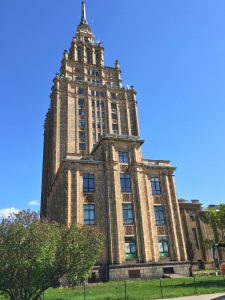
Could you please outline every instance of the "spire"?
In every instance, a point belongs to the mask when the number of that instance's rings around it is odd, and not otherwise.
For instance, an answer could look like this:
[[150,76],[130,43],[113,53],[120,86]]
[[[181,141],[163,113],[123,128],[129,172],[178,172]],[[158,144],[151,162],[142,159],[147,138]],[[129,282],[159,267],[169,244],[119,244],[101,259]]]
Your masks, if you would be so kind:
[[82,0],[82,16],[80,25],[81,25],[83,24],[88,25],[87,19],[86,16],[86,5],[85,0]]

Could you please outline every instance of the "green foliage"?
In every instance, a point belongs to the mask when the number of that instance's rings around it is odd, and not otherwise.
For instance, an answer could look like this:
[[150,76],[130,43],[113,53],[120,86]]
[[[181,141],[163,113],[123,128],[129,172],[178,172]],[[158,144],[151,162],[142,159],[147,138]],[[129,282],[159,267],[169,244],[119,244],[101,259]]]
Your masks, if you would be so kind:
[[[209,208],[205,211],[201,213],[201,218],[203,221],[203,222],[212,226],[215,236],[215,241],[216,243],[220,242],[224,242],[225,224],[225,204],[221,204],[212,208]],[[207,240],[206,243],[209,247],[212,246],[212,245],[214,241]]]
[[0,224],[0,290],[14,300],[37,300],[41,298],[42,293],[63,276],[68,274],[72,278],[86,278],[90,273],[94,265],[100,254],[102,246],[101,235],[92,228],[72,226],[71,228],[55,223],[48,222],[47,220],[39,220],[37,212],[22,211],[3,220]]

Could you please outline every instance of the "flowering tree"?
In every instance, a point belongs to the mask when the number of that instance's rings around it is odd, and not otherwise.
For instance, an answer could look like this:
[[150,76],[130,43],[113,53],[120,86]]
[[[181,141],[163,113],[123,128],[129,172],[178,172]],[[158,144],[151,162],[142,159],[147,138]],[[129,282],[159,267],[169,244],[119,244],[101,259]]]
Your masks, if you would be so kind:
[[87,278],[90,274],[92,269],[102,250],[102,236],[95,230],[86,226],[72,226],[71,228],[55,223],[48,222],[47,220],[39,220],[37,212],[22,211],[7,218],[2,220],[0,224],[0,291],[9,296],[10,300],[37,300],[41,298],[42,293],[63,276],[66,275],[72,278]]

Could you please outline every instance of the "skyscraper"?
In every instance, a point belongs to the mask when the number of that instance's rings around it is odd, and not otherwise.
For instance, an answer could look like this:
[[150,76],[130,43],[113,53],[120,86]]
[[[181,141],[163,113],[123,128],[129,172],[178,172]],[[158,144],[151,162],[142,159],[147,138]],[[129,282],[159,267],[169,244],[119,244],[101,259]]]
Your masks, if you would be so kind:
[[97,227],[103,234],[105,239],[105,245],[102,257],[96,268],[96,276],[103,280],[111,280],[133,278],[148,278],[168,272],[173,272],[188,275],[188,264],[182,227],[173,174],[175,169],[169,161],[144,159],[141,148],[144,141],[140,139],[137,109],[136,91],[133,86],[126,88],[122,85],[120,65],[116,59],[114,67],[107,67],[104,63],[104,49],[102,43],[96,43],[87,20],[85,1],[82,1],[82,17],[75,36],[72,40],[70,50],[64,52],[60,72],[54,79],[51,96],[51,104],[46,116],[44,131],[44,147],[42,189],[41,216],[70,225],[74,223]]

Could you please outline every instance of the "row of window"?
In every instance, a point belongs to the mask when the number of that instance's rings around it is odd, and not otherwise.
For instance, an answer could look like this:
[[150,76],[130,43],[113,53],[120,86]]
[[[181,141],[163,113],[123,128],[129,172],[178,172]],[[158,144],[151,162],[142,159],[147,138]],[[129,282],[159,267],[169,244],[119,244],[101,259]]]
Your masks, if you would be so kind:
[[[84,224],[88,225],[92,225],[95,224],[95,205],[93,204],[84,204]],[[124,204],[122,205],[123,213],[123,224],[126,225],[130,225],[134,224],[134,218],[133,205],[129,203],[130,204]],[[162,206],[156,206],[154,207],[155,211],[155,221],[157,225],[164,225],[165,223],[163,208]]]
[[[94,192],[94,175],[92,174],[83,174],[83,192]],[[126,173],[122,173],[120,174],[121,192],[131,192],[131,183],[130,174]],[[150,179],[152,191],[153,196],[154,195],[156,194],[156,195],[160,194],[160,185],[159,178],[157,177],[151,177]],[[121,160],[123,160],[123,161],[127,159],[125,156],[125,159],[122,155]],[[91,184],[91,190],[90,187],[90,182]]]
[[[98,91],[96,90],[92,90],[91,93],[92,96],[95,97],[100,97],[104,98],[105,97],[105,93],[103,92]],[[80,87],[78,89],[78,94],[82,95],[85,94],[86,94],[86,90],[84,88]],[[116,98],[116,94],[112,92],[111,91],[110,96],[111,98],[115,100]]]
[[[131,237],[126,237],[125,240],[125,246],[126,258],[128,259],[132,259],[137,258],[137,253],[136,242],[135,238]],[[84,224],[89,225],[94,225],[95,223],[95,208],[94,204],[85,204],[84,207]],[[166,236],[158,236],[158,243],[159,253],[161,257],[167,257],[169,256],[168,237]],[[133,221],[133,210],[131,210],[128,206],[131,204],[125,204],[123,207],[123,214],[126,219],[128,222]]]
[[[137,251],[136,242],[135,238],[130,237],[126,237],[125,240],[125,247],[126,259],[132,259],[137,258]],[[168,257],[169,255],[168,237],[166,236],[158,236],[158,246],[160,257]]]

